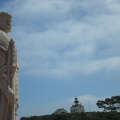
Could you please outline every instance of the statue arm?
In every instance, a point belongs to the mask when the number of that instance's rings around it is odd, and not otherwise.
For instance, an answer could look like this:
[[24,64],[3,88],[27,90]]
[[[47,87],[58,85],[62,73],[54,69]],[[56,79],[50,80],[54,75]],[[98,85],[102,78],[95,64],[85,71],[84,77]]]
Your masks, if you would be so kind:
[[15,97],[16,109],[17,109],[19,105],[18,106],[18,102],[19,96],[18,98],[19,94],[19,89],[18,76],[18,71],[19,67],[17,61],[17,51],[14,40],[12,38],[10,42],[10,43],[12,50],[12,60],[11,64],[12,62],[11,66],[12,70],[11,68],[12,75],[11,75],[13,78],[14,84],[14,88],[13,88],[15,93]]
[[13,105],[14,103],[14,93],[12,89],[11,89],[7,83],[7,80],[3,78],[1,78],[0,81],[0,89],[1,95],[2,93],[5,97],[8,103],[8,104]]

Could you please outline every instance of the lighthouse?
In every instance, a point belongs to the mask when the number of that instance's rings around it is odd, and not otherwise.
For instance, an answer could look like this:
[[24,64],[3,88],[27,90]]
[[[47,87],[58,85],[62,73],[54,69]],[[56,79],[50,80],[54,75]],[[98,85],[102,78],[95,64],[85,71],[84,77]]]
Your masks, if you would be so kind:
[[74,106],[73,104],[70,108],[70,112],[73,113],[78,113],[85,112],[84,107],[80,102],[80,105],[77,97],[74,99]]
[[74,102],[75,104],[75,106],[77,106],[79,102],[77,97],[76,97]]

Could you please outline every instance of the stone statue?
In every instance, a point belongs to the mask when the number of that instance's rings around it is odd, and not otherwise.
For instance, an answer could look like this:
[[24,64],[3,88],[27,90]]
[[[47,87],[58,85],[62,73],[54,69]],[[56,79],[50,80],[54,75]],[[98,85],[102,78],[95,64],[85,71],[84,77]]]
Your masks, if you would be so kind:
[[14,40],[12,39],[8,36],[8,32],[12,31],[11,30],[12,15],[11,17],[11,15],[5,12],[0,12],[0,120],[18,120],[17,112],[18,106],[18,70],[17,57],[17,53]]

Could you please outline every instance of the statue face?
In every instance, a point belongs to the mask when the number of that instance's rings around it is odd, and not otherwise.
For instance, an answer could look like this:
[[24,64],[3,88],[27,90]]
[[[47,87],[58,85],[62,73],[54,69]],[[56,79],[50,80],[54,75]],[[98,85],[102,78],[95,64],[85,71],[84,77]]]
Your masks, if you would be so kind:
[[11,31],[11,24],[12,20],[7,18],[1,18],[0,21],[0,29],[7,33]]

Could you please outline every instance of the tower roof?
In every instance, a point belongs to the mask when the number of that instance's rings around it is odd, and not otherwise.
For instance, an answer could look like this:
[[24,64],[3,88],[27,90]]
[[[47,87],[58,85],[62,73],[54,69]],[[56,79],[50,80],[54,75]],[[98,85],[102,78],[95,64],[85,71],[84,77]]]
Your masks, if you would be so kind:
[[78,105],[79,102],[77,96],[74,101],[75,105]]

